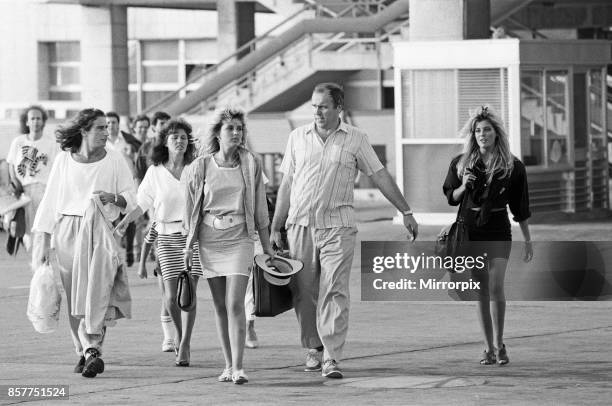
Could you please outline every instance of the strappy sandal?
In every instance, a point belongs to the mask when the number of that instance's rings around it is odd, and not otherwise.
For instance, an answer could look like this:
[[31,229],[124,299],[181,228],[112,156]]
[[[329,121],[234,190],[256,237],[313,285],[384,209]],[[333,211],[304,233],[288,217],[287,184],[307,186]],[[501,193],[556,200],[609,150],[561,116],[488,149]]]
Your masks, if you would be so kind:
[[[175,362],[175,366],[180,367],[189,367],[190,363],[189,358],[190,360],[190,352],[188,352],[187,355],[187,360],[181,360],[177,359]],[[175,352],[178,359],[179,350],[175,347]]]
[[222,374],[218,377],[218,382],[232,382],[232,373],[233,371],[231,367],[223,370]]
[[505,345],[504,343],[501,348],[498,350],[497,357],[497,363],[500,365],[504,365],[509,363],[509,359]]
[[495,352],[494,350],[489,351],[485,350],[483,352],[482,359],[480,360],[480,364],[483,365],[492,365],[496,363],[496,359]]
[[248,382],[248,376],[245,374],[243,369],[239,369],[241,370],[234,371],[232,375],[232,380],[234,384],[240,385]]

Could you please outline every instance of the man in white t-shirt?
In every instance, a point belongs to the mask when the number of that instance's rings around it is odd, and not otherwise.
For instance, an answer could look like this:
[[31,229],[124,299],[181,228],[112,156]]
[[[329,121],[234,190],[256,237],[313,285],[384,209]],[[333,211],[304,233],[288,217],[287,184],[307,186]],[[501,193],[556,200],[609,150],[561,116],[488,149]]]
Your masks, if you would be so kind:
[[29,249],[31,242],[30,232],[36,211],[43,196],[53,161],[59,151],[59,147],[54,138],[50,136],[44,136],[43,132],[48,116],[45,110],[41,106],[33,105],[26,108],[20,116],[20,122],[22,135],[17,136],[12,142],[7,156],[10,178],[17,191],[23,190],[24,194],[31,199],[31,203],[25,206],[26,235],[24,239],[25,247]]
[[[106,147],[107,150],[114,150],[122,154],[126,159],[134,176],[135,174],[134,158],[137,150],[136,145],[140,146],[140,143],[134,137],[129,134],[121,132],[119,127],[120,119],[118,114],[112,111],[106,113],[107,128],[109,136],[107,140]],[[134,144],[135,141],[138,144]],[[130,139],[127,138],[129,135]]]

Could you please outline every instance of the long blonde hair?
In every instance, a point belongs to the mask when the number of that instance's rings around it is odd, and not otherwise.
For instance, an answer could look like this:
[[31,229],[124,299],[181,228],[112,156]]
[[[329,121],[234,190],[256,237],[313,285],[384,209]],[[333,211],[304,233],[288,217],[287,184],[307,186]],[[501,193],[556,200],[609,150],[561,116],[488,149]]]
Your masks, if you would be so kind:
[[242,142],[239,148],[246,148],[247,129],[246,124],[246,114],[242,109],[234,107],[228,106],[216,111],[215,112],[212,119],[204,142],[200,148],[200,153],[203,154],[205,153],[212,154],[216,153],[220,148],[219,139],[218,138],[224,122],[230,121],[233,119],[237,119],[241,121],[243,126],[243,133]]
[[475,130],[478,123],[483,121],[487,121],[492,125],[496,135],[495,144],[492,153],[492,158],[487,166],[487,181],[490,183],[495,173],[501,173],[503,178],[509,176],[513,168],[514,162],[514,158],[510,151],[509,140],[502,121],[498,115],[487,105],[480,107],[473,111],[470,111],[470,117],[460,131],[460,135],[465,138],[463,153],[457,165],[457,174],[461,178],[466,168],[473,168],[480,157],[479,147],[475,138]]

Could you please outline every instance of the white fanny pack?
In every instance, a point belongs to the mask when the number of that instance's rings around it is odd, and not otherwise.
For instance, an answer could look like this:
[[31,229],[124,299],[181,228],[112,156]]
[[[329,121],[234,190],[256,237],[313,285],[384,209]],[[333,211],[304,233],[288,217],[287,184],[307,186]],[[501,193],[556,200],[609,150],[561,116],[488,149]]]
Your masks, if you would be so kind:
[[231,214],[220,216],[216,216],[209,213],[205,213],[203,220],[204,224],[218,230],[224,230],[246,222],[246,219],[244,215]]

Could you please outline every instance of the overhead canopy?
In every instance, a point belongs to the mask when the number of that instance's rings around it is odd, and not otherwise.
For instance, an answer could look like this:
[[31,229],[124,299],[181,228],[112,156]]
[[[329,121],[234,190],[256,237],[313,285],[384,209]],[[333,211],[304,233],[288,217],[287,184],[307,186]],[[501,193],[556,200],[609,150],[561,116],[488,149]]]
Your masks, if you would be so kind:
[[[216,10],[217,6],[217,0],[43,0],[43,2],[53,4],[72,4],[77,5],[102,7],[115,6],[139,7],[160,8],[184,9],[199,10]],[[255,12],[269,12],[271,11],[256,1],[252,1],[255,3]]]

